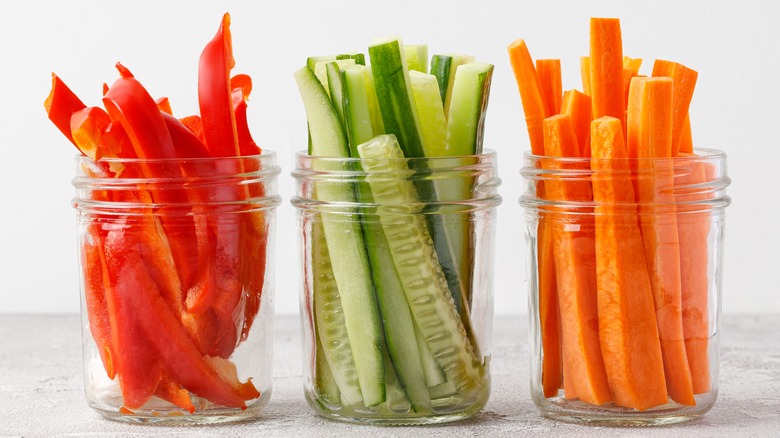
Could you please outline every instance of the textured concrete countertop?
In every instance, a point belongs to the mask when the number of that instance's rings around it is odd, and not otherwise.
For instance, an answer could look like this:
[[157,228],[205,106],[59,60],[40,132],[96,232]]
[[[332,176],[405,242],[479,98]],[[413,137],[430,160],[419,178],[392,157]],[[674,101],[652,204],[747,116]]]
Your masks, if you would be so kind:
[[332,422],[315,416],[309,410],[303,397],[299,323],[295,316],[277,316],[275,329],[274,392],[270,403],[257,421],[233,425],[198,427],[165,427],[126,425],[105,420],[88,407],[84,399],[80,339],[80,320],[75,316],[6,316],[0,316],[0,436],[49,437],[79,436],[186,437],[338,437],[355,436],[400,437],[543,436],[547,437],[612,436],[696,437],[703,436],[754,437],[780,436],[780,316],[726,316],[722,322],[722,355],[719,398],[714,408],[702,418],[681,425],[657,428],[627,429],[579,426],[552,421],[541,417],[530,399],[528,385],[527,323],[525,317],[497,316],[494,334],[493,393],[485,409],[470,420],[438,426],[381,428]]

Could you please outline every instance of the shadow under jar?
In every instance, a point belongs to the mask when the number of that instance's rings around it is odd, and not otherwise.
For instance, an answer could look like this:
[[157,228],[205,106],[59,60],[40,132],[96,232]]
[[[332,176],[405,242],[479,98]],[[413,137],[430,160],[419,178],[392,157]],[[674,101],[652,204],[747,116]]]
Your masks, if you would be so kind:
[[265,152],[258,156],[202,159],[107,159],[95,161],[83,156],[76,159],[75,197],[73,204],[78,213],[78,238],[83,329],[83,352],[86,397],[90,406],[105,417],[116,421],[173,424],[215,423],[245,420],[257,415],[270,398],[272,379],[273,250],[275,208],[280,202],[275,183],[279,171],[274,153]]
[[469,417],[483,408],[489,396],[493,297],[493,259],[496,207],[500,202],[495,153],[447,158],[404,158],[399,149],[392,155],[378,150],[369,142],[362,159],[313,157],[300,152],[296,157],[297,196],[291,202],[297,207],[302,265],[301,311],[303,332],[304,388],[308,403],[318,415],[337,420],[376,424],[422,424],[446,422]]
[[729,204],[725,153],[703,149],[690,156],[661,159],[599,159],[557,158],[526,155],[522,172],[527,184],[520,203],[525,208],[529,282],[529,305],[531,344],[531,390],[534,403],[546,416],[570,422],[611,425],[661,425],[687,421],[706,413],[714,404],[718,389],[720,300],[723,259],[725,209]]

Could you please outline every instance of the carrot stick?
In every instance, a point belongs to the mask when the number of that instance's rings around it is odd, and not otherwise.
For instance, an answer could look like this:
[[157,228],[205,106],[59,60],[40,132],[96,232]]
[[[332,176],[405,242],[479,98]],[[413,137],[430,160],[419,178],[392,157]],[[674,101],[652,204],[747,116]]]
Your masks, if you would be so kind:
[[536,68],[538,76],[540,80],[541,87],[546,109],[545,115],[547,117],[560,113],[562,93],[561,68],[561,64],[559,59],[538,59],[536,62]]
[[[698,211],[678,211],[678,227],[680,239],[682,285],[682,312],[686,351],[691,374],[694,394],[709,392],[711,387],[709,368],[708,343],[709,338],[708,285],[708,236],[710,227],[709,213]],[[709,180],[705,163],[691,160],[688,169],[681,175],[676,183],[681,186],[689,186],[705,183]],[[691,202],[707,200],[707,196],[699,193],[688,194],[681,193],[675,198],[679,202]]]
[[627,106],[628,100],[629,88],[631,79],[639,74],[639,70],[641,66],[642,59],[638,58],[632,58],[625,56],[623,58],[623,87],[625,95],[625,101]]
[[590,56],[581,56],[580,59],[580,70],[582,82],[583,90],[583,94],[591,95],[591,81],[590,60]]
[[632,82],[627,119],[629,130],[629,150],[637,154],[631,158],[639,158],[637,201],[640,205],[640,224],[654,298],[668,392],[672,400],[685,405],[695,405],[691,380],[684,340],[681,294],[680,243],[678,234],[676,208],[674,204],[674,166],[672,160],[672,103],[673,83],[670,78],[635,78]]
[[619,20],[612,18],[590,18],[590,77],[593,117],[598,118],[605,116],[617,117],[624,127],[626,118],[625,113],[626,108],[623,84],[623,63],[621,30]]
[[544,146],[542,124],[545,117],[545,104],[541,84],[529,52],[524,40],[518,39],[508,46],[508,51],[511,63],[521,97],[530,142],[531,150],[534,155],[544,155]]
[[598,308],[598,323],[601,347],[610,388],[617,405],[642,410],[667,403],[662,356],[654,311],[652,292],[640,230],[636,220],[636,208],[634,194],[620,120],[608,116],[592,121],[591,130],[593,195],[595,203],[595,220]]
[[[560,313],[561,317],[563,364],[565,386],[571,383],[579,399],[587,403],[599,405],[612,401],[599,343],[594,231],[593,217],[586,215],[581,218],[562,210],[553,216],[552,231]],[[545,155],[553,157],[578,157],[577,139],[569,115],[557,115],[544,120],[544,137]],[[589,181],[570,181],[551,179],[546,182],[547,198],[558,201],[572,201],[589,202],[593,200]],[[563,169],[565,165],[559,161],[547,161],[550,169]],[[583,167],[579,163],[571,168]]]
[[693,153],[692,133],[691,130],[690,119],[688,115],[687,115],[684,123],[679,145],[678,155],[691,154]]
[[556,275],[553,252],[552,237],[549,221],[545,216],[541,216],[538,228],[538,252],[539,310],[540,315],[541,337],[543,355],[542,360],[542,388],[546,398],[557,396],[561,384],[562,374],[560,334],[560,319],[555,275]]
[[571,118],[577,139],[579,152],[577,156],[586,157],[590,157],[590,124],[592,120],[592,112],[591,99],[588,95],[575,90],[569,90],[564,93],[563,100],[561,106],[561,114],[567,114]]
[[654,64],[652,75],[654,77],[670,77],[673,81],[673,107],[672,138],[673,156],[677,156],[680,149],[680,145],[690,104],[693,94],[698,74],[695,70],[688,68],[681,64],[663,60],[656,60]]

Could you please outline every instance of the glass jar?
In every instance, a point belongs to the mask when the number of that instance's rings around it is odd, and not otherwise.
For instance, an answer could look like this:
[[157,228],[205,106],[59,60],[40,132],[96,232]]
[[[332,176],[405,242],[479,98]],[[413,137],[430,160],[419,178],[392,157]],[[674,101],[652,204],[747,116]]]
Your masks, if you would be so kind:
[[97,161],[81,156],[76,159],[75,197],[73,204],[78,213],[78,238],[83,330],[83,353],[86,397],[90,406],[105,417],[117,421],[176,424],[233,422],[256,416],[272,395],[273,243],[276,207],[280,202],[275,182],[279,171],[274,153],[265,152],[258,156],[204,159],[105,159]]
[[536,406],[547,416],[569,422],[611,425],[661,425],[686,421],[704,414],[714,405],[718,389],[720,300],[723,257],[725,208],[731,202],[725,191],[730,182],[726,172],[726,155],[718,151],[701,149],[693,155],[668,159],[593,159],[541,157],[526,154],[522,174],[526,180],[525,192],[519,203],[525,208],[528,258],[531,353],[531,393]]
[[336,420],[377,424],[423,424],[447,422],[469,417],[484,407],[489,395],[493,297],[493,257],[496,209],[500,201],[495,153],[447,158],[404,158],[398,148],[398,155],[356,159],[318,157],[300,153],[296,156],[297,195],[292,201],[298,212],[303,281],[300,298],[303,331],[304,387],[307,402],[318,415]]

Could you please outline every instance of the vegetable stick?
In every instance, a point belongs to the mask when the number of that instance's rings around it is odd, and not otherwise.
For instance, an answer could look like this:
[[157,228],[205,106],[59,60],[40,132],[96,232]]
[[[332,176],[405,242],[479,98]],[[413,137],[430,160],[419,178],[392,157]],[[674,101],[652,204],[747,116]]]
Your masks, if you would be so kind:
[[545,115],[545,104],[541,84],[531,57],[524,40],[518,39],[508,46],[510,60],[521,97],[530,142],[531,150],[534,155],[544,155],[543,122]]
[[[680,245],[682,284],[682,312],[686,351],[691,374],[694,395],[709,392],[711,388],[708,349],[709,344],[708,277],[708,236],[710,228],[709,212],[677,211]],[[676,183],[682,186],[688,186],[705,183],[709,180],[706,163],[691,160],[689,170],[681,175]],[[704,201],[708,197],[699,193],[687,194],[677,194],[676,202]]]
[[585,157],[590,157],[590,124],[592,120],[592,112],[591,99],[588,95],[575,90],[569,90],[565,92],[561,106],[560,114],[567,114],[571,118],[577,139],[578,149],[578,156]]
[[561,65],[559,59],[538,59],[536,62],[536,69],[540,82],[546,110],[545,115],[548,117],[559,113],[561,106],[562,91],[561,72]]
[[593,197],[596,204],[595,217],[598,308],[598,323],[601,349],[611,392],[617,405],[643,410],[668,403],[662,357],[653,305],[652,291],[640,232],[635,215],[634,194],[620,120],[605,116],[593,121],[591,127]]
[[593,117],[598,118],[605,116],[617,117],[624,127],[626,118],[625,113],[626,108],[624,91],[622,87],[623,83],[623,63],[621,30],[619,20],[615,18],[590,18],[590,76]]
[[679,145],[678,155],[689,154],[693,154],[692,131],[691,133],[690,117],[687,115],[684,123]]
[[[599,405],[612,401],[599,343],[596,280],[594,223],[592,217],[586,216],[582,219],[564,212],[555,213],[551,228],[553,241],[561,321],[564,376],[569,375],[578,398],[587,403]],[[577,140],[569,115],[557,115],[544,120],[545,155],[553,157],[576,157],[578,153]],[[586,181],[570,181],[550,179],[545,186],[550,199],[558,201],[569,201],[588,202],[592,200],[591,185]],[[570,166],[563,165],[559,160],[547,163],[551,169],[578,168],[581,163]],[[573,230],[573,225],[579,225],[578,230]]]
[[[546,216],[540,215],[540,222],[538,226],[538,252],[539,312],[540,316],[541,338],[543,355],[542,360],[542,386],[545,397],[552,397],[556,395],[561,384],[562,372],[560,335],[561,325],[559,310],[552,238],[552,234],[549,221]],[[568,397],[571,391],[566,387],[572,387],[564,383],[565,392]]]
[[673,83],[670,78],[636,78],[632,80],[627,119],[629,130],[629,150],[635,153],[631,158],[639,158],[637,200],[639,204],[640,224],[655,303],[656,312],[668,392],[673,401],[686,405],[695,405],[690,373],[684,344],[681,293],[680,246],[677,225],[676,207],[673,203],[674,172],[672,159],[672,103]]
[[581,56],[580,59],[580,70],[582,82],[583,90],[583,94],[591,95],[591,84],[590,80],[591,76],[590,67],[590,56]]
[[[543,215],[536,231],[539,242],[538,258],[537,262],[538,268],[541,326],[544,352],[543,363],[543,386],[546,397],[555,396],[561,380],[560,335],[559,331],[560,321],[557,308],[557,295],[552,241]],[[526,44],[521,38],[509,45],[508,51],[523,105],[531,149],[533,155],[544,155],[544,146],[542,125],[546,111],[541,84]],[[539,197],[544,197],[544,184],[538,184]]]
[[672,135],[672,140],[673,156],[677,156],[680,149],[680,144],[683,134],[690,104],[693,94],[698,74],[695,70],[688,68],[681,64],[673,62],[661,60],[656,60],[654,64],[652,75],[654,77],[670,77],[673,81],[673,90],[672,94],[673,104]]
[[642,63],[642,59],[638,58],[632,58],[625,56],[623,58],[623,87],[625,95],[625,101],[627,106],[628,101],[628,97],[630,82],[632,78],[638,76],[640,67]]

